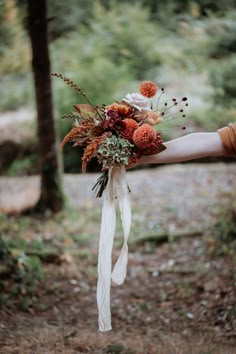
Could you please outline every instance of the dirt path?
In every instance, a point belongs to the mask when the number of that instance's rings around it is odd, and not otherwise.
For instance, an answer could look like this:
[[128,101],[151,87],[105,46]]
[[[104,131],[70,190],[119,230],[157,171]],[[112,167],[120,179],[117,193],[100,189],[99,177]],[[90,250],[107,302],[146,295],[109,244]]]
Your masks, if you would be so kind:
[[21,143],[28,140],[35,136],[35,128],[33,128],[35,120],[35,112],[28,107],[23,107],[16,111],[5,112],[5,113],[0,112],[0,142],[11,141],[18,143]]
[[[37,294],[39,305],[24,313],[5,308],[0,309],[0,354],[77,354],[81,353],[102,354],[235,354],[236,340],[236,316],[235,259],[233,255],[218,252],[212,235],[203,234],[196,237],[182,239],[177,242],[165,243],[158,247],[147,242],[130,249],[127,279],[122,287],[112,287],[111,299],[113,331],[105,334],[99,333],[97,329],[96,285],[97,240],[88,246],[80,246],[80,255],[70,257],[60,264],[44,264],[46,277]],[[193,164],[166,166],[155,169],[138,171],[128,171],[128,181],[132,190],[133,222],[139,221],[148,234],[157,226],[168,231],[202,229],[214,223],[235,198],[236,182],[235,176],[236,168],[235,164],[222,164]],[[39,178],[34,176],[25,178],[0,178],[0,205],[1,209],[18,211],[34,203],[39,196]],[[91,189],[99,175],[88,174],[86,175],[66,175],[64,179],[65,191],[69,203],[79,210],[78,219],[82,216],[82,212],[95,209],[101,205],[102,201],[95,198]],[[115,248],[114,257],[119,253]]]
[[[173,215],[179,228],[183,229],[190,224],[194,227],[208,223],[210,218],[217,214],[217,208],[228,203],[232,197],[232,193],[236,188],[236,164],[230,164],[219,163],[215,164],[182,164],[165,166],[149,170],[129,171],[127,177],[131,190],[131,198],[133,206],[142,210],[143,216],[152,222],[158,217],[159,221],[164,225],[168,224],[170,228],[176,226],[172,225]],[[34,205],[39,197],[39,188],[40,184],[38,175],[28,177],[0,177],[0,211],[11,212],[18,212]],[[65,193],[69,204],[75,207],[86,207],[91,208],[102,204],[102,200],[95,198],[92,188],[100,174],[87,174],[85,175],[64,175],[64,182]]]

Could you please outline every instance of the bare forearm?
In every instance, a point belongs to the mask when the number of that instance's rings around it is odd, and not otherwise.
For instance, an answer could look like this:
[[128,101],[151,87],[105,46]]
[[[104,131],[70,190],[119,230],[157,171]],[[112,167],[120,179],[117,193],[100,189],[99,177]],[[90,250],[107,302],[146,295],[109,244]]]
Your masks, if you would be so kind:
[[224,155],[224,150],[222,142],[220,136],[216,131],[212,133],[197,133],[189,134],[185,136],[170,141],[165,143],[167,149],[160,153],[155,155],[146,156],[142,156],[139,160],[139,164],[165,163],[179,162],[196,159],[208,156],[220,156]]

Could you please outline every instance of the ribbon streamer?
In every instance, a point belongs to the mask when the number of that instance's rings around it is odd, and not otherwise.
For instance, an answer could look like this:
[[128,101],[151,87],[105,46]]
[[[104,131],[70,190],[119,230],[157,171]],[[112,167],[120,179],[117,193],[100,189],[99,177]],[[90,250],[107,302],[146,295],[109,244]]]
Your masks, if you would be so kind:
[[[102,211],[102,216],[100,234],[98,265],[97,301],[99,315],[98,319],[99,325],[99,330],[103,332],[108,331],[112,329],[111,322],[110,299],[110,294],[111,280],[118,285],[120,285],[125,281],[128,258],[128,247],[127,243],[131,224],[131,210],[128,186],[126,179],[126,170],[124,165],[119,167],[113,167],[109,169],[108,178],[108,183],[105,192]],[[118,200],[124,236],[124,241],[121,252],[112,272],[112,249],[116,225],[116,212],[115,205]]]

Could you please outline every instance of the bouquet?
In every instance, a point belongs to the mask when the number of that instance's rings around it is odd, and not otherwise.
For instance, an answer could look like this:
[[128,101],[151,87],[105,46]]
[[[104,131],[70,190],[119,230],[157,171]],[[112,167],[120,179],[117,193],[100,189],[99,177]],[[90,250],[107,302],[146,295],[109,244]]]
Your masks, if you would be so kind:
[[[86,94],[74,82],[60,74],[54,73],[52,75],[58,77],[84,97],[86,104],[74,104],[75,111],[64,115],[64,117],[73,119],[73,125],[71,130],[64,138],[61,144],[61,150],[67,142],[72,142],[74,146],[83,146],[84,150],[82,158],[82,171],[86,173],[86,167],[89,160],[96,157],[101,167],[102,174],[94,187],[97,197],[101,197],[105,191],[103,203],[99,248],[98,268],[97,300],[99,315],[99,330],[104,331],[111,330],[110,292],[111,280],[116,284],[121,285],[125,280],[128,257],[128,248],[127,244],[131,222],[131,211],[129,194],[130,190],[126,181],[126,169],[130,164],[134,164],[142,155],[148,155],[160,153],[166,149],[160,132],[158,128],[164,121],[175,118],[179,115],[185,116],[183,107],[188,105],[186,96],[179,100],[174,98],[162,102],[162,97],[165,91],[162,87],[160,91],[154,82],[148,81],[141,82],[139,92],[128,94],[120,101],[115,101],[107,105],[96,106],[92,104]],[[117,200],[119,206],[124,235],[124,241],[120,255],[112,271],[111,257],[113,241],[115,232],[116,216],[115,205]]]

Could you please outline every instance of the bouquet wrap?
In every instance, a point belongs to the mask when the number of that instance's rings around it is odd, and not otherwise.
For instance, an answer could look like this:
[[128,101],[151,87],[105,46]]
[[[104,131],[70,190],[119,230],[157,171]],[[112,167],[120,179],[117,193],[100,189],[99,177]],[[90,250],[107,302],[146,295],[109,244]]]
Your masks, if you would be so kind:
[[[104,332],[111,330],[110,292],[111,280],[116,284],[119,285],[123,283],[126,275],[128,256],[128,248],[127,243],[129,235],[131,223],[131,210],[128,185],[126,179],[126,173],[125,166],[113,167],[109,169],[108,178],[108,183],[105,192],[103,203],[99,245],[98,268],[97,300],[99,315],[99,330]],[[120,255],[112,271],[112,249],[116,225],[116,201],[118,202],[124,235],[124,243],[122,247]]]

